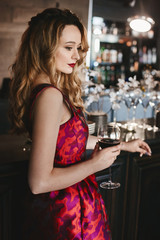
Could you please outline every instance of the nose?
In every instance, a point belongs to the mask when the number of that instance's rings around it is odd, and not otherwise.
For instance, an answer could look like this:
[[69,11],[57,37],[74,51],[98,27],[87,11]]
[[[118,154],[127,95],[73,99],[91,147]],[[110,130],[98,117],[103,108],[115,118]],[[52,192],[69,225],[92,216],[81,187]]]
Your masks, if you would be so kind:
[[79,52],[78,52],[77,48],[75,49],[74,50],[72,57],[74,59],[79,60],[80,58]]

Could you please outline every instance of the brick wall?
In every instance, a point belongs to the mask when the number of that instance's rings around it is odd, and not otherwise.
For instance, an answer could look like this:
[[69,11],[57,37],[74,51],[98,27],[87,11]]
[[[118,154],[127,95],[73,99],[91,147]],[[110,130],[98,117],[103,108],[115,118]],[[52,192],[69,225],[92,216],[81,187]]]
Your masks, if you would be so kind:
[[46,8],[52,7],[56,7],[58,2],[60,8],[68,8],[78,14],[87,28],[88,16],[88,8],[89,0],[32,0],[0,0],[0,88],[2,84],[3,78],[11,76],[8,69],[13,62],[19,45],[19,42],[22,34],[26,28],[27,24],[31,17]]

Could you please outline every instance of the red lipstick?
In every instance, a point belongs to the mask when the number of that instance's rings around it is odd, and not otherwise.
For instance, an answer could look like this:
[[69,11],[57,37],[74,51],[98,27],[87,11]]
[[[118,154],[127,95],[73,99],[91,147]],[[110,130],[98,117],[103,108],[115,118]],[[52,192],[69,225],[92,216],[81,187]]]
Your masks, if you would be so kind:
[[73,64],[67,64],[71,67],[74,68],[75,64],[76,63],[71,63]]

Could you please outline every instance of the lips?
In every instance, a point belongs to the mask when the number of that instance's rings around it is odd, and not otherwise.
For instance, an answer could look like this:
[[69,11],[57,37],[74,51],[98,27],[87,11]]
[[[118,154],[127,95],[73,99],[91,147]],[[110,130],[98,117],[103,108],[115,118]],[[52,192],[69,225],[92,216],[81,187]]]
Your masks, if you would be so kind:
[[73,64],[67,64],[71,67],[74,68],[75,64],[76,63],[71,63]]

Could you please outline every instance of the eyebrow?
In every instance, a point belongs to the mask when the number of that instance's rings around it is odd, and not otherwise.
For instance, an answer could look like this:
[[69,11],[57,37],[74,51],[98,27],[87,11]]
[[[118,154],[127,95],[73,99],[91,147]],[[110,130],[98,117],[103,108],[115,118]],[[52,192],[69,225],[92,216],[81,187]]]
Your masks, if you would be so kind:
[[[76,42],[72,41],[67,41],[69,42],[65,42],[65,44],[76,44]],[[81,45],[81,43],[80,43],[76,45]]]

